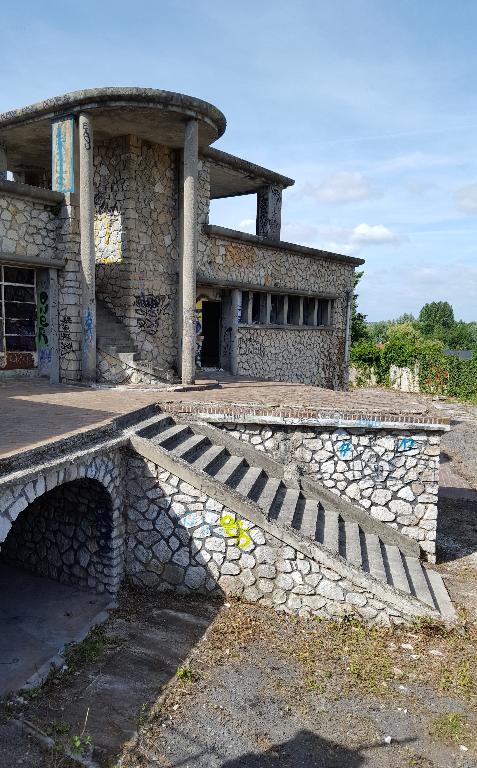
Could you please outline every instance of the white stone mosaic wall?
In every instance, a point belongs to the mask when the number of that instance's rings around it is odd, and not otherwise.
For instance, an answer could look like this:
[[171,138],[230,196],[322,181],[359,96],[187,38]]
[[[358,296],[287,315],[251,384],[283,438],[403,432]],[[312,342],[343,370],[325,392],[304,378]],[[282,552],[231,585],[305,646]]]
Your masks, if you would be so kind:
[[173,590],[183,594],[198,592],[211,595],[222,593],[290,613],[331,617],[353,614],[371,622],[383,624],[400,623],[406,615],[402,608],[381,601],[369,590],[352,582],[340,573],[309,558],[292,546],[284,543],[167,471],[140,457],[131,454],[128,464],[127,486],[128,492],[128,513],[126,573],[133,583],[166,591]]
[[335,330],[303,329],[286,329],[256,327],[239,328],[238,363],[238,374],[281,381],[287,381],[337,389],[343,385],[343,371],[340,361],[343,333]]
[[[15,537],[14,523],[18,524],[20,532],[24,525],[29,532],[25,537],[24,557],[32,558],[33,544],[38,547],[38,570],[42,552],[43,540],[39,532],[43,529],[44,536],[49,529],[52,561],[51,566],[58,568],[57,579],[76,583],[99,592],[117,592],[123,574],[124,529],[123,506],[123,457],[121,451],[115,450],[78,460],[60,469],[45,469],[29,480],[0,487],[0,553],[3,545],[10,554],[19,550],[19,545],[11,547],[11,541],[4,543],[9,535]],[[86,552],[80,557],[79,547],[74,547],[75,542],[83,544],[81,532],[78,528],[75,537],[73,526],[61,523],[61,517],[52,515],[46,495],[53,490],[74,488],[65,484],[85,479],[94,480],[102,486],[102,491],[110,500],[110,507],[104,512],[104,505],[97,511],[103,523],[97,543],[107,536],[107,546],[96,548],[95,543],[91,542],[92,551],[88,560]],[[68,568],[62,571],[60,555],[71,549],[75,552],[75,561],[69,564],[67,555],[65,564]],[[43,524],[38,525],[31,515],[31,505],[35,505],[35,509],[43,518]],[[75,484],[74,490],[81,505],[81,496]],[[21,514],[26,522],[19,520]],[[53,525],[47,525],[48,518]],[[91,558],[93,552],[98,554]],[[53,524],[54,517],[57,524]]]
[[435,558],[440,440],[440,434],[429,432],[419,432],[354,429],[330,429],[295,427],[275,425],[222,424],[233,436],[253,446],[321,484],[347,501],[359,505],[372,516],[416,540],[432,562]]
[[98,294],[127,327],[142,360],[151,362],[160,367],[169,368],[175,364],[177,347],[178,231],[178,215],[176,154],[173,150],[131,136],[99,143],[95,147],[95,186],[97,267],[96,272]]
[[22,255],[31,258],[42,256],[51,259],[57,258],[56,243],[58,234],[59,224],[56,210],[50,206],[46,206],[39,201],[1,193],[0,198],[0,250],[2,254]]

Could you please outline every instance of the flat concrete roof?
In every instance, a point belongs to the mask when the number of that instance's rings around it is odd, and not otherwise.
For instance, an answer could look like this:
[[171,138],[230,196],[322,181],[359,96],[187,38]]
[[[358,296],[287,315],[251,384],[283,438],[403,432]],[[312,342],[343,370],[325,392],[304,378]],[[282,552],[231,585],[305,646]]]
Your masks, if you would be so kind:
[[32,105],[0,114],[0,140],[7,148],[9,170],[14,171],[23,167],[46,168],[51,167],[51,120],[64,115],[84,113],[92,115],[95,137],[102,139],[131,134],[149,141],[177,148],[183,147],[184,125],[191,118],[197,119],[199,124],[199,147],[203,148],[219,138],[225,132],[226,120],[221,111],[208,102],[184,94],[149,88],[134,88],[110,87],[81,90],[51,98]]
[[283,188],[291,186],[296,182],[292,179],[236,156],[212,147],[202,149],[201,156],[206,159],[211,161],[210,174],[210,185],[211,199],[221,198],[255,193],[261,188],[271,184]]

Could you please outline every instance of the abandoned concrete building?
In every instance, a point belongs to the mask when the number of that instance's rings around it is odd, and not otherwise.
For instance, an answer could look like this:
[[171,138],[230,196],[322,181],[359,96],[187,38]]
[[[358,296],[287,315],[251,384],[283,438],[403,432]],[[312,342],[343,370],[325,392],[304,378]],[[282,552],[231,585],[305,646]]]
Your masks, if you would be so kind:
[[[292,180],[209,147],[226,129],[223,114],[207,103],[178,94],[140,89],[103,89],[74,93],[0,116],[0,338],[2,429],[0,433],[0,581],[9,587],[0,591],[12,604],[11,642],[13,663],[0,670],[0,695],[28,678],[50,658],[42,643],[18,672],[16,619],[25,581],[31,573],[98,600],[113,596],[126,579],[137,586],[182,594],[231,595],[288,613],[334,618],[349,614],[376,624],[403,623],[420,616],[452,620],[455,613],[441,575],[430,566],[436,557],[440,440],[449,425],[437,410],[393,394],[346,392],[349,327],[354,271],[361,261],[280,241],[281,194]],[[257,195],[257,234],[252,236],[208,224],[210,199],[243,194]],[[193,386],[197,366],[223,367],[233,373],[211,392]],[[185,386],[145,386],[174,380],[178,374]],[[96,382],[130,387],[66,386]],[[11,422],[5,429],[10,405],[20,425]],[[69,624],[64,643],[76,638]]]
[[[280,241],[282,193],[294,180],[208,146],[225,132],[225,118],[215,106],[191,97],[157,90],[109,88],[81,91],[0,115],[0,281],[2,288],[0,351],[0,371],[28,370],[55,382],[100,381],[114,383],[170,380],[178,373],[186,384],[194,381],[196,366],[222,368],[236,374],[340,388],[346,384],[349,316],[354,270],[361,260]],[[229,230],[209,223],[210,200],[254,193],[257,199],[256,236]]]

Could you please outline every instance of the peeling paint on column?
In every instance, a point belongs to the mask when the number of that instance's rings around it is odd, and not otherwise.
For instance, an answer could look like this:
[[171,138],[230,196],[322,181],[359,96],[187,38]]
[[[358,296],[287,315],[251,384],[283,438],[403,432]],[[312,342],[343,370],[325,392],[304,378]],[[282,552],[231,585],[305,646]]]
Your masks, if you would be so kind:
[[52,123],[52,189],[66,193],[74,193],[74,120],[72,116],[66,118],[62,118]]

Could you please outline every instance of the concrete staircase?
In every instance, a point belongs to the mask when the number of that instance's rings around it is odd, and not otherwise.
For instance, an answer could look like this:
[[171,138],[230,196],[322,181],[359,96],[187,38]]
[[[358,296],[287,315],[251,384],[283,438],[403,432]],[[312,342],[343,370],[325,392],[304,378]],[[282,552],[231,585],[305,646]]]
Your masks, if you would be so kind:
[[133,362],[139,360],[140,356],[135,350],[133,341],[130,336],[126,327],[115,316],[101,300],[97,299],[96,304],[97,336],[97,346],[102,350],[115,356],[123,362]]
[[141,359],[141,354],[135,350],[134,343],[125,325],[120,321],[102,300],[96,298],[97,344],[99,350],[116,359],[134,374],[149,376],[161,383],[170,383],[175,380],[174,373],[170,368],[158,366]]
[[374,520],[361,510],[335,496],[325,489],[308,481],[299,487],[294,487],[284,478],[284,466],[244,443],[222,431],[203,423],[183,423],[166,413],[161,413],[138,425],[131,442],[136,451],[152,461],[158,461],[167,469],[249,519],[254,515],[256,520],[261,518],[278,531],[286,531],[313,546],[318,555],[322,553],[350,566],[353,571],[370,578],[370,584],[378,582],[392,592],[422,604],[446,618],[453,617],[454,611],[441,576],[423,565],[419,558],[418,544],[383,523]]

